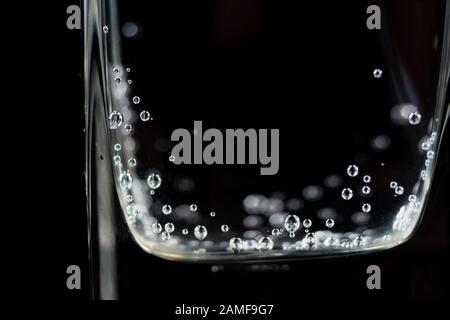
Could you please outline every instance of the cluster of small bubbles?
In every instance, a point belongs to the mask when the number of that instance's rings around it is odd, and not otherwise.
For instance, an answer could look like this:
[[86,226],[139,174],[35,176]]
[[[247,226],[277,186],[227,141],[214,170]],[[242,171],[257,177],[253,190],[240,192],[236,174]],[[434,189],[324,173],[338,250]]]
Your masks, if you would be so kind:
[[159,188],[161,186],[162,180],[160,176],[157,174],[153,173],[149,175],[147,179],[147,183],[150,188],[150,189],[154,190]]
[[121,113],[117,111],[114,111],[110,113],[109,118],[109,125],[110,129],[115,129],[119,128],[122,124],[123,120],[123,117]]
[[416,202],[417,198],[415,195],[409,195],[408,200],[408,201],[412,203]]
[[182,232],[183,235],[188,235],[189,232],[188,229],[183,229]]
[[373,76],[378,79],[378,78],[382,78],[381,77],[383,73],[384,72],[380,69],[375,69],[373,72]]
[[363,186],[361,190],[364,195],[366,195],[370,194],[371,190],[372,189],[368,186]]
[[370,212],[371,210],[371,205],[367,203],[364,203],[362,206],[362,211],[366,213]]
[[114,82],[115,80],[116,84],[120,84],[122,82],[122,78],[120,77],[115,77]]
[[129,168],[130,167],[135,167],[137,162],[136,163],[136,159],[134,158],[130,158],[128,161]]
[[275,228],[271,230],[273,231],[271,232],[272,236],[276,237],[280,236],[281,233],[280,230],[281,229]]
[[284,221],[284,228],[289,232],[289,236],[292,238],[295,237],[295,233],[300,227],[300,218],[296,215],[287,215]]
[[216,213],[214,212],[210,212],[210,215],[211,217],[215,217]]
[[427,152],[427,159],[433,159],[435,154],[433,150],[432,152],[431,150]]
[[132,181],[132,177],[129,171],[124,171],[126,172],[122,172],[119,177],[120,187],[121,185],[122,190],[127,191],[131,189]]
[[326,227],[331,228],[333,228],[335,224],[335,221],[332,219],[327,219],[325,222]]
[[271,237],[269,236],[262,236],[258,241],[258,249],[264,251],[272,250],[274,243]]
[[236,253],[240,251],[241,251],[242,247],[243,247],[243,243],[242,239],[241,239],[237,237],[234,237],[230,239],[229,244],[230,248]]
[[357,235],[353,241],[353,243],[355,246],[359,246],[358,247],[362,245],[364,241],[364,237],[362,235],[358,235],[358,237]]
[[140,119],[145,122],[149,121],[150,119],[150,113],[147,111],[145,110],[141,112],[140,115]]
[[132,102],[135,104],[139,104],[140,102],[140,97],[139,96],[135,96],[132,98]]
[[103,33],[106,34],[110,31],[109,30],[108,26],[104,25],[106,26],[103,26]]
[[349,165],[351,166],[348,166],[347,170],[347,174],[351,177],[356,177],[358,175],[359,171],[359,170],[358,166],[354,165]]
[[121,151],[122,147],[121,148],[121,144],[115,144],[114,146],[114,150],[117,151]]
[[191,212],[195,212],[199,209],[198,208],[196,204],[191,204],[190,206],[190,210]]
[[170,233],[166,231],[163,231],[161,234],[161,239],[164,241],[166,241],[170,239]]
[[204,240],[207,236],[208,232],[206,227],[201,225],[197,225],[194,230],[194,234],[197,239],[200,240]]
[[344,188],[341,193],[342,198],[345,200],[350,200],[353,196],[353,191],[349,188]]
[[391,181],[390,183],[390,187],[391,189],[395,189],[398,185],[398,183],[394,181]]
[[162,229],[162,225],[159,223],[155,223],[152,225],[152,229],[153,233],[157,234],[161,233]]
[[371,177],[368,175],[364,175],[363,180],[364,183],[370,183],[371,181]]
[[130,124],[126,124],[125,127],[125,131],[127,132],[131,132],[132,130],[132,125]]
[[409,115],[408,120],[411,125],[418,125],[421,121],[421,114],[416,112],[413,112]]
[[118,155],[117,155],[113,157],[113,160],[116,165],[119,165],[121,162],[121,157]]
[[400,195],[402,195],[404,192],[404,188],[401,186],[397,186],[395,189],[395,194]]
[[169,222],[167,222],[164,226],[164,230],[168,233],[172,233],[175,229],[175,227],[173,223]]
[[229,231],[229,226],[225,224],[221,226],[221,231],[225,233]]
[[131,203],[133,200],[133,196],[131,195],[127,195],[126,197],[126,201],[129,203]]
[[303,226],[306,228],[310,228],[312,225],[312,221],[309,219],[305,219],[303,222]]
[[316,239],[315,238],[315,234],[313,233],[307,233],[304,238],[304,242],[310,246],[314,245]]
[[172,207],[170,205],[166,204],[167,205],[163,205],[162,209],[162,213],[166,215],[168,215],[172,213]]

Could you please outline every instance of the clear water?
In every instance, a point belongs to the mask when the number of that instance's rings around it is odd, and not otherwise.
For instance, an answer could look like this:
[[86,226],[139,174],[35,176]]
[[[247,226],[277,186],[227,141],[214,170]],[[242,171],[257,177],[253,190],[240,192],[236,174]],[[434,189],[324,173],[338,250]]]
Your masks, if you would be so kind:
[[[115,218],[126,226],[125,230],[141,248],[151,254],[170,259],[204,261],[218,260],[225,261],[307,257],[364,252],[392,247],[407,240],[419,224],[431,183],[447,106],[444,102],[449,74],[448,28],[444,28],[445,7],[438,1],[429,1],[430,5],[416,12],[400,1],[380,1],[383,17],[381,30],[367,30],[367,1],[331,4],[325,12],[319,4],[270,4],[253,0],[246,5],[237,1],[143,4],[136,1],[93,1],[86,38],[93,39],[87,55],[89,95],[103,102],[88,104],[88,123],[105,134],[91,134],[88,149],[102,148],[108,155],[111,171],[101,161],[89,162],[89,169],[97,171],[96,176],[111,175],[119,205],[110,209]],[[280,171],[274,176],[260,176],[260,165],[177,165],[170,134],[179,127],[191,130],[193,139],[203,133],[194,131],[194,121],[201,121],[205,129],[280,129]],[[409,7],[420,8],[420,4],[415,2]]]

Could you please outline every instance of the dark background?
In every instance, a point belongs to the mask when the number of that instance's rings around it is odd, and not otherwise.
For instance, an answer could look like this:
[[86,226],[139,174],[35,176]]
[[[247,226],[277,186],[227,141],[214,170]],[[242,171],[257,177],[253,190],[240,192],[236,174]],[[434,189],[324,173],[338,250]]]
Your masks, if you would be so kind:
[[[170,278],[164,279],[155,279],[151,304],[158,305],[163,309],[179,303],[247,303],[254,302],[279,304],[281,308],[289,308],[288,300],[302,301],[326,299],[351,301],[363,299],[398,300],[440,300],[448,298],[448,227],[450,176],[448,165],[450,158],[449,134],[447,133],[427,210],[419,229],[413,238],[402,246],[380,253],[331,260],[303,261],[272,265],[249,272],[249,266],[225,267],[224,272],[212,273],[210,267],[167,262],[153,257],[155,268],[162,268]],[[52,12],[58,15],[57,25],[48,30],[48,36],[52,40],[54,59],[52,64],[53,78],[59,85],[49,106],[52,115],[61,120],[52,122],[51,130],[59,136],[50,140],[57,162],[52,168],[55,178],[63,182],[64,187],[51,191],[53,203],[49,214],[57,217],[56,226],[53,230],[49,276],[56,281],[53,290],[55,298],[80,299],[89,299],[88,257],[85,197],[84,162],[84,115],[82,95],[82,42],[80,30],[67,30],[66,25],[66,9],[69,5],[78,3],[64,0],[54,4]],[[366,267],[373,264],[379,265],[382,271],[382,291],[369,291],[366,287]],[[82,268],[82,289],[70,291],[66,288],[66,267],[73,264],[78,265]],[[159,301],[158,296],[164,298]]]

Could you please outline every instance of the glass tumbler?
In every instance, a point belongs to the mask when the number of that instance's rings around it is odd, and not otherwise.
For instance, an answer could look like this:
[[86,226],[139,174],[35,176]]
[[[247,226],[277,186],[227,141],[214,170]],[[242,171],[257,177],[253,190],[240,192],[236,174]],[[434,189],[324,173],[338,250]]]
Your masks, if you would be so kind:
[[204,263],[229,263],[339,256],[387,249],[406,242],[418,227],[426,206],[443,131],[449,116],[448,88],[450,59],[450,1],[428,0],[360,1],[244,1],[234,0],[188,1],[84,0],[84,57],[88,212],[91,277],[94,295],[103,298],[119,297],[121,271],[136,251],[170,260]]

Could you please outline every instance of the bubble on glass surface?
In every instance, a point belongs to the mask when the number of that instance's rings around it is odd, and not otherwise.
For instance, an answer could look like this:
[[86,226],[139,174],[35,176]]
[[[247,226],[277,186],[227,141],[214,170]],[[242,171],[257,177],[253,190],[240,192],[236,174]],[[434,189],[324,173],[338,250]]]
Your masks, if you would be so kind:
[[272,250],[274,243],[271,237],[269,236],[262,236],[258,241],[258,249],[262,251]]
[[229,231],[229,226],[225,224],[221,226],[221,230],[224,234],[225,233]]
[[303,226],[306,228],[310,228],[312,225],[312,221],[309,219],[304,219],[303,222]]
[[397,186],[395,189],[395,194],[400,195],[402,195],[404,192],[404,188],[401,186]]
[[113,160],[116,165],[121,165],[121,157],[118,155],[117,155],[113,157]]
[[140,119],[145,122],[149,121],[151,117],[149,112],[145,110],[141,112],[140,115]]
[[106,34],[109,32],[109,27],[105,25],[104,27],[103,25],[102,31],[103,29],[103,33]]
[[128,166],[131,167],[135,167],[137,163],[135,158],[130,158],[128,161]]
[[198,206],[195,204],[191,204],[190,207],[190,211],[192,212],[196,212],[198,210]]
[[425,171],[427,170],[422,170],[420,174],[422,180],[426,180],[428,176],[427,172]]
[[133,200],[133,196],[131,195],[127,195],[126,198],[126,202],[131,203]]
[[430,151],[432,150],[428,151],[426,156],[428,160],[429,158],[430,160],[433,159],[435,154],[434,151]]
[[408,201],[412,203],[416,202],[417,198],[416,195],[409,195],[408,200]]
[[131,189],[133,179],[129,171],[125,171],[121,173],[119,177],[120,186],[123,191],[127,191]]
[[161,239],[164,241],[166,241],[170,239],[170,233],[166,231],[163,231],[161,234]]
[[349,200],[353,197],[353,193],[352,189],[348,188],[344,188],[341,193],[342,198],[345,200]]
[[378,151],[383,151],[387,150],[390,146],[391,144],[391,139],[386,135],[379,135],[372,138],[370,144],[373,150]]
[[162,232],[162,225],[159,223],[155,223],[152,225],[152,229],[153,233],[158,234]]
[[229,240],[229,245],[231,249],[232,250],[236,253],[242,250],[243,244],[242,238],[234,237]]
[[363,178],[363,182],[366,183],[370,183],[371,181],[371,176],[367,175],[364,175]]
[[[310,185],[312,186],[308,186],[303,189],[302,194],[305,199],[311,201],[316,201],[320,200],[323,194],[323,190],[320,186]],[[282,208],[278,208],[276,209],[280,209]]]
[[121,126],[123,122],[123,118],[122,114],[118,111],[114,111],[110,113],[109,118],[109,125],[110,129],[116,129],[120,127]]
[[408,119],[410,124],[413,125],[418,125],[421,121],[421,117],[422,117],[420,113],[416,112],[412,112],[409,116]]
[[301,225],[300,218],[296,215],[287,215],[284,222],[284,227],[289,234],[289,235],[292,239],[295,235],[295,232],[299,229]]
[[182,232],[183,235],[188,235],[189,232],[188,229],[183,229]]
[[126,124],[125,127],[125,131],[127,132],[131,132],[132,130],[132,125],[130,124]]
[[364,244],[364,236],[360,235],[357,235],[354,239],[352,243],[353,243],[354,246],[358,247]]
[[132,204],[128,205],[126,208],[127,214],[131,215],[132,214],[136,211],[136,205]]
[[114,150],[117,151],[121,151],[122,147],[121,148],[121,144],[115,144],[114,146]]
[[169,155],[169,160],[170,162],[174,162],[175,160],[175,156],[171,155],[170,157]]
[[429,142],[423,142],[421,146],[421,149],[425,151],[429,150],[431,146]]
[[329,220],[328,218],[325,222],[326,227],[329,228],[333,228],[335,224],[335,221],[334,220],[329,218]]
[[172,233],[175,229],[175,227],[173,223],[169,222],[167,222],[164,226],[164,230],[168,233]]
[[272,233],[271,231],[272,236],[277,237],[278,237],[281,233],[280,229],[276,228],[272,229]]
[[118,73],[120,72],[120,68],[118,67],[114,67],[113,70],[113,72],[117,74]]
[[349,165],[347,169],[347,174],[351,177],[356,177],[358,175],[359,171],[359,170],[358,166],[354,165]]
[[207,236],[208,234],[207,229],[206,227],[201,225],[197,225],[194,230],[194,234],[197,239],[200,240],[204,240]]
[[380,69],[378,68],[373,71],[373,76],[378,79],[378,78],[382,78],[381,77],[383,73],[384,72]]
[[410,103],[399,103],[392,108],[390,113],[390,117],[392,122],[397,125],[406,125],[409,123],[409,119],[408,119],[410,114],[418,111],[418,108],[414,105]]
[[147,183],[150,188],[150,189],[155,190],[159,188],[160,187],[162,183],[162,179],[161,178],[158,174],[153,173],[149,175],[147,179]]
[[395,189],[398,185],[399,184],[395,181],[391,181],[390,183],[390,187],[391,189]]
[[115,81],[116,84],[120,84],[122,82],[122,78],[120,77],[115,77],[114,81]]
[[163,205],[162,209],[162,213],[166,215],[168,215],[172,213],[172,207],[170,205],[166,204],[167,205]]
[[370,212],[371,210],[371,205],[367,203],[365,203],[362,205],[362,209],[361,210],[366,213]]
[[315,234],[313,233],[307,233],[304,238],[303,240],[307,245],[311,246],[315,244],[316,240]]
[[331,174],[333,175],[328,175],[324,180],[324,184],[327,188],[332,189],[338,188],[342,183],[342,179],[339,175]]
[[137,105],[137,104],[141,103],[139,102],[141,101],[139,96],[135,96],[132,98],[132,102]]
[[213,210],[211,213],[210,211],[210,216],[213,217],[215,217],[216,214]]
[[122,29],[122,35],[128,38],[132,38],[136,36],[138,34],[139,28],[137,24],[133,22],[127,22],[123,24]]

